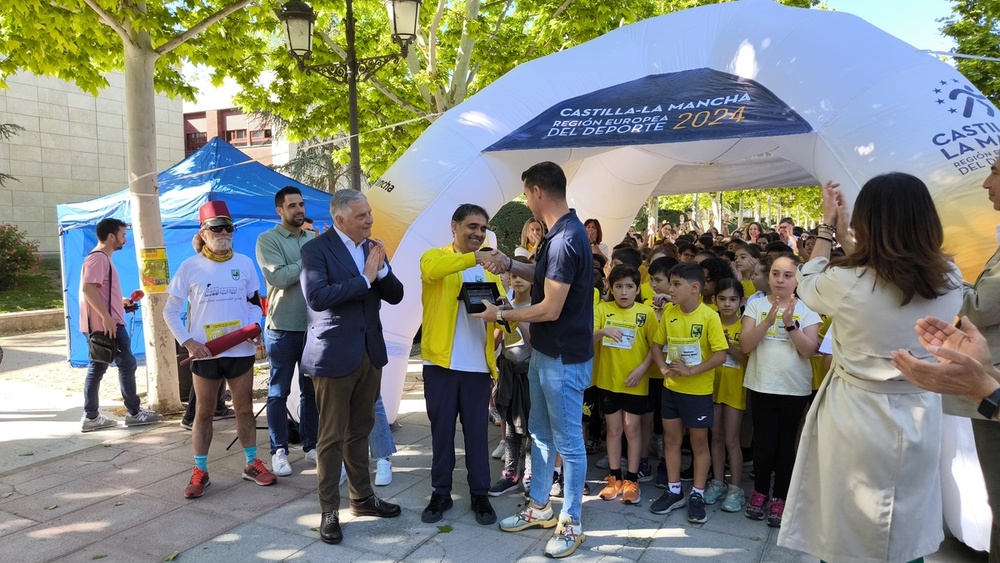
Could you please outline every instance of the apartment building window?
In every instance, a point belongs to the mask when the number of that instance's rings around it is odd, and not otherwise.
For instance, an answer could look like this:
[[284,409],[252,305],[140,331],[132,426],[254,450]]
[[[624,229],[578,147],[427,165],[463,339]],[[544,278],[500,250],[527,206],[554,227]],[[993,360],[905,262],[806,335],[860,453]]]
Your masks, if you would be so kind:
[[196,151],[207,143],[207,134],[204,132],[190,132],[185,134],[185,154],[189,155]]
[[235,130],[230,130],[226,132],[226,139],[232,146],[247,146],[248,142],[247,133],[247,129],[237,129]]
[[262,130],[255,130],[251,132],[251,146],[267,146],[272,144],[272,134],[270,129],[264,129]]

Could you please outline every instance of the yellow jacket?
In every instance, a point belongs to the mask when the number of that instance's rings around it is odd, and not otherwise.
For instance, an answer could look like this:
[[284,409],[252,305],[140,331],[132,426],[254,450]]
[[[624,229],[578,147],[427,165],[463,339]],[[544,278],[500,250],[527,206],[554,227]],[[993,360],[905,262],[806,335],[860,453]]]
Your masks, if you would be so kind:
[[[443,367],[450,367],[455,331],[455,325],[460,305],[458,298],[463,282],[462,272],[476,265],[475,253],[457,254],[452,244],[445,247],[428,249],[420,258],[420,268],[422,287],[422,326],[421,355],[424,360]],[[497,323],[491,321],[486,323],[486,347],[484,351],[486,362],[494,379],[497,375],[494,331]],[[505,293],[499,276],[484,270],[487,281],[496,283],[501,295]]]

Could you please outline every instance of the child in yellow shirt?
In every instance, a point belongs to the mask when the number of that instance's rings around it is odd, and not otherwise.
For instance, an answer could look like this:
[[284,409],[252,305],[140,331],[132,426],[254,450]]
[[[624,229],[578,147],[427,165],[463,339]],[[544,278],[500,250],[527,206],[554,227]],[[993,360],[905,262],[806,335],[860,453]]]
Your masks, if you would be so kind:
[[[594,310],[594,347],[600,347],[594,381],[599,391],[600,405],[607,424],[606,446],[610,473],[604,480],[605,486],[599,496],[604,500],[612,500],[621,495],[623,503],[632,504],[641,502],[638,484],[638,475],[641,452],[641,418],[647,411],[648,380],[645,375],[652,362],[650,349],[657,327],[655,312],[649,306],[636,302],[641,279],[637,269],[622,265],[614,268],[609,277],[613,301],[599,303]],[[621,467],[621,437],[624,430],[628,443],[628,471],[623,475]]]

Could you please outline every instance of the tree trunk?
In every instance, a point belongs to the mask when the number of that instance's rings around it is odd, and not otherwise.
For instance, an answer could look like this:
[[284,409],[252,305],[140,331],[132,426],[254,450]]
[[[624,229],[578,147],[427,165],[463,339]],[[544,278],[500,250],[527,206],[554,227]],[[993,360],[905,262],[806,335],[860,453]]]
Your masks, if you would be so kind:
[[[155,94],[153,76],[157,56],[151,48],[148,34],[137,34],[136,44],[125,43],[126,120],[128,171],[133,232],[140,271],[142,271],[142,249],[165,248],[157,189]],[[148,291],[144,299],[146,303],[142,317],[145,340],[148,386],[147,402],[155,411],[172,412],[181,408],[179,393],[175,342],[162,317],[167,293]]]

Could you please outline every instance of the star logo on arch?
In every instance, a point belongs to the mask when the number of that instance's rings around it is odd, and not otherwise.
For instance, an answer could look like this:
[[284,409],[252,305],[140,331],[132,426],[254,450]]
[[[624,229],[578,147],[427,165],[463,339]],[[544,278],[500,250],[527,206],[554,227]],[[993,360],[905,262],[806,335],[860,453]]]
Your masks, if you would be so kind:
[[955,78],[951,78],[952,87],[948,87],[949,81],[940,79],[937,83],[946,88],[934,87],[932,90],[935,95],[934,99],[935,105],[946,106],[949,114],[960,114],[965,118],[983,118],[987,117],[992,118],[996,115],[997,110],[988,99],[968,82]]

